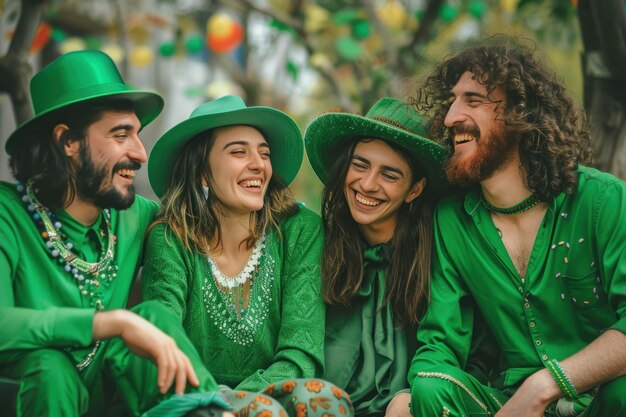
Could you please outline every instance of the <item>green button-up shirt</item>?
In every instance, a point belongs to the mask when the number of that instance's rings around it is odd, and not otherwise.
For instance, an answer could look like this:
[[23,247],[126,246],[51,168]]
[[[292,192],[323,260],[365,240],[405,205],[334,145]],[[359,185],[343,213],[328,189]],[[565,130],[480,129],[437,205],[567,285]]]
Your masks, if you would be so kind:
[[478,191],[470,192],[464,197],[455,197],[442,202],[436,211],[436,232],[430,307],[418,332],[419,346],[408,375],[411,382],[420,371],[436,371],[439,363],[462,367],[466,365],[475,312],[480,311],[500,348],[502,377],[496,385],[502,388],[513,388],[551,359],[562,360],[581,350],[608,328],[626,333],[626,183],[608,174],[581,166],[578,190],[575,195],[560,194],[551,201],[539,230],[530,256],[525,280],[520,278],[498,234],[489,212],[480,204]]
[[[77,361],[83,360],[92,341],[92,325],[95,309],[90,306],[90,296],[82,294],[73,276],[67,272],[52,258],[43,238],[14,185],[2,182],[0,186],[0,363],[12,360],[11,351],[52,347],[74,347],[72,354]],[[111,210],[111,227],[117,237],[114,260],[118,267],[117,276],[109,286],[103,288],[104,297],[102,302],[106,310],[125,307],[133,280],[140,265],[145,232],[152,220],[158,205],[138,195],[130,209],[122,211]],[[106,245],[99,232],[103,213],[92,226],[85,227],[62,210],[56,214],[69,241],[73,243],[78,256],[89,262],[96,262],[102,245]]]

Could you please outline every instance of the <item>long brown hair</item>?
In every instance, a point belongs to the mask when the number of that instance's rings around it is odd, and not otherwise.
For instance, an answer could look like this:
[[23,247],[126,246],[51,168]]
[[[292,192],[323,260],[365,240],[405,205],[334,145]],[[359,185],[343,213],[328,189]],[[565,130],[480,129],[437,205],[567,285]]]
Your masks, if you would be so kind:
[[[217,235],[217,245],[221,243],[222,237],[219,222],[217,200],[211,191],[207,199],[203,194],[202,179],[211,177],[211,168],[207,160],[214,141],[216,129],[199,133],[187,143],[180,152],[175,162],[169,186],[163,196],[158,221],[166,223],[189,251],[193,249],[205,254],[210,253],[212,239]],[[280,233],[279,222],[297,212],[298,207],[290,191],[274,174],[270,180],[262,209],[251,214],[251,235],[243,241],[248,249],[272,226]]]
[[[429,288],[432,240],[433,202],[428,184],[422,194],[409,204],[403,204],[398,210],[398,220],[394,235],[390,243],[391,255],[387,271],[384,303],[391,303],[395,321],[400,325],[417,324],[421,318],[427,303]],[[325,243],[322,257],[323,295],[326,303],[350,306],[353,297],[358,293],[364,279],[363,252],[366,246],[356,223],[352,217],[344,194],[345,180],[354,151],[359,140],[355,140],[350,146],[346,146],[334,164],[323,192],[322,203],[322,215],[325,233]],[[411,159],[405,157],[406,151],[392,144],[387,142],[408,164],[411,170],[413,184],[424,177],[419,168]]]
[[432,138],[448,146],[453,146],[449,133],[443,122],[449,107],[447,100],[452,89],[464,73],[469,71],[490,93],[500,87],[506,96],[506,105],[502,115],[507,133],[521,137],[519,147],[523,170],[528,188],[540,199],[545,201],[561,192],[575,193],[578,183],[577,164],[592,164],[592,154],[590,143],[590,134],[583,112],[577,108],[557,74],[546,66],[539,57],[535,56],[533,49],[516,39],[505,36],[495,36],[482,45],[469,48],[451,57],[438,66],[418,91],[414,103],[418,109],[428,115],[432,121],[431,128]]

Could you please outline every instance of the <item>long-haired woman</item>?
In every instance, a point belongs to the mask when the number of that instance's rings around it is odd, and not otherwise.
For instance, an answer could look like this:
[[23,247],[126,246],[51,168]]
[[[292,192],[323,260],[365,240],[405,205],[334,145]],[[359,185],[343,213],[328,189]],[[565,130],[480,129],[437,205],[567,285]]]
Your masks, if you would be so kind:
[[308,157],[312,166],[324,185],[322,208],[325,237],[322,261],[323,295],[328,306],[326,317],[326,371],[324,377],[349,393],[357,416],[410,416],[407,373],[415,348],[415,330],[427,304],[432,236],[433,201],[447,188],[441,165],[446,152],[443,147],[428,139],[428,120],[397,99],[383,98],[376,103],[365,116],[343,113],[329,113],[321,115],[308,126],[305,136]]
[[149,178],[155,193],[162,198],[161,218],[149,234],[142,281],[144,298],[161,301],[177,314],[204,362],[240,415],[276,416],[331,413],[339,416],[351,414],[351,407],[344,393],[330,384],[314,378],[323,374],[324,305],[321,295],[320,257],[322,246],[322,231],[319,216],[296,203],[287,187],[298,171],[303,157],[303,143],[299,127],[288,115],[270,107],[247,107],[238,96],[226,96],[199,106],[189,118],[166,132],[153,148],[149,162]]

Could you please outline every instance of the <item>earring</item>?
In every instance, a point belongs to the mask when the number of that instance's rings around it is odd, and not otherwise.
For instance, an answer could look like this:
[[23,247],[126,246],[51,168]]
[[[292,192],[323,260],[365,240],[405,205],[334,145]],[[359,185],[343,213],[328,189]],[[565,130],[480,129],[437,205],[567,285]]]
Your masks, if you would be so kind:
[[206,200],[208,200],[209,194],[209,187],[207,186],[202,186],[203,192],[205,199]]

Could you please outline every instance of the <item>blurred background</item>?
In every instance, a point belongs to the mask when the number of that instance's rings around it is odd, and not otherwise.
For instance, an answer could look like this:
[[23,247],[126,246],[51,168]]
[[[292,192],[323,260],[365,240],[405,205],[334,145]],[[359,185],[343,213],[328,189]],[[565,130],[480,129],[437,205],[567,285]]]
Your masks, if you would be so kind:
[[[185,118],[200,103],[227,94],[240,94],[249,105],[265,105],[279,108],[294,117],[303,131],[314,117],[326,111],[343,111],[363,114],[379,97],[394,96],[405,100],[413,97],[420,79],[448,54],[471,42],[502,32],[531,39],[560,75],[579,105],[587,108],[593,119],[597,164],[623,178],[626,171],[625,86],[626,62],[624,26],[626,10],[623,0],[384,0],[0,0],[0,147],[16,126],[33,115],[27,93],[31,74],[61,54],[80,49],[101,49],[113,58],[127,82],[133,86],[157,90],[165,98],[166,106],[160,117],[141,133],[148,152],[160,134]],[[305,158],[301,171],[292,186],[295,196],[318,212],[321,186]],[[143,168],[137,178],[138,192],[155,199]],[[4,150],[0,159],[0,180],[12,179]]]

